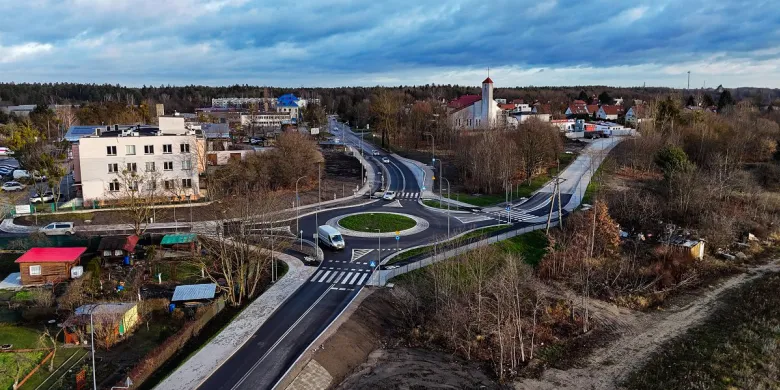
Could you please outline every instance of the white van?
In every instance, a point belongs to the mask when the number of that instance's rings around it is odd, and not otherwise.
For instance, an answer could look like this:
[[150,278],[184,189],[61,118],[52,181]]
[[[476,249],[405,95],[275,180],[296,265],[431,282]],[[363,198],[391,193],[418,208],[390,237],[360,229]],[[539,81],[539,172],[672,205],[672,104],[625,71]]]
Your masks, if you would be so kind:
[[331,226],[327,225],[323,225],[318,227],[318,232],[319,240],[326,245],[334,249],[345,249],[345,242],[340,232],[336,229]]
[[74,235],[74,222],[53,222],[46,226],[39,229],[39,233],[40,232],[48,236],[55,235]]

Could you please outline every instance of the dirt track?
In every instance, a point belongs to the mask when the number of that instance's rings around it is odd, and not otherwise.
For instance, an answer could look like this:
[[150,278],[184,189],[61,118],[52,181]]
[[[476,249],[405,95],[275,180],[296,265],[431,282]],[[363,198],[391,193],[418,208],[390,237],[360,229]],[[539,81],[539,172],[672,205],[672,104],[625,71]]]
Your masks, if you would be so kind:
[[594,319],[602,326],[612,327],[616,331],[620,332],[620,337],[603,348],[597,350],[584,359],[578,367],[566,370],[554,369],[546,369],[540,379],[524,379],[515,383],[515,389],[520,390],[576,389],[619,389],[621,383],[629,373],[640,368],[649,356],[663,343],[683,333],[691,327],[706,319],[724,292],[751,281],[766,273],[780,272],[780,260],[776,260],[771,263],[754,268],[747,272],[730,278],[702,292],[700,296],[681,305],[668,308],[665,312],[653,313],[640,313],[618,308],[598,301],[593,301]]

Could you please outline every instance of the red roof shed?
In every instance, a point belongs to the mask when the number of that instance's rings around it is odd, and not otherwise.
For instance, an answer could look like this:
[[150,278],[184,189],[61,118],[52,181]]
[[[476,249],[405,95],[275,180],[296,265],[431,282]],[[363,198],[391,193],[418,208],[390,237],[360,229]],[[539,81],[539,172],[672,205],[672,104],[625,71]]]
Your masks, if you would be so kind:
[[79,261],[82,254],[86,251],[87,247],[72,247],[68,248],[32,248],[14,262],[20,264],[20,274],[22,285],[37,285],[51,283],[55,283],[59,281],[69,279],[71,270]]

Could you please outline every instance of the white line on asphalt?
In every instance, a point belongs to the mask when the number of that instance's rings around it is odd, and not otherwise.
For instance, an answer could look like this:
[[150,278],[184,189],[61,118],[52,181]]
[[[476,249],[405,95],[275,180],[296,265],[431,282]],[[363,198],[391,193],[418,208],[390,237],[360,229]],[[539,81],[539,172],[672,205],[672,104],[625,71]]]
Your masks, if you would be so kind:
[[249,376],[262,362],[287,336],[302,320],[306,316],[325,296],[330,290],[328,287],[323,293],[296,321],[271,347],[242,377],[231,389],[234,390],[238,388]]
[[357,279],[360,274],[361,273],[355,273],[355,274],[352,278],[348,283],[344,283],[347,284],[354,284],[354,283]]
[[320,277],[322,273],[322,270],[318,270],[315,274],[311,279],[313,281],[314,281]]
[[327,280],[326,283],[331,283],[331,281],[335,276],[336,278],[337,273],[338,272],[334,272]]
[[319,282],[323,282],[326,278],[332,271],[328,271],[321,277],[322,278],[317,281]]
[[369,275],[371,274],[369,273],[365,273],[360,279],[358,283],[360,285],[362,285],[365,278]]
[[339,284],[347,284],[347,280],[351,277],[352,277],[354,273],[353,272],[349,272],[343,279]]

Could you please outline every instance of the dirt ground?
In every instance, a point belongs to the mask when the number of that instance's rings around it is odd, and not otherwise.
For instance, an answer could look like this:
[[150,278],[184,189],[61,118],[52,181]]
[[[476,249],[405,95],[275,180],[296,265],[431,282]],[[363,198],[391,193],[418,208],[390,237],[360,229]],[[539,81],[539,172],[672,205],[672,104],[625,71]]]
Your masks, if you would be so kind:
[[772,272],[780,272],[780,259],[770,263],[752,268],[747,272],[729,278],[703,289],[674,298],[663,308],[656,312],[644,313],[624,309],[599,301],[592,301],[593,315],[597,323],[614,331],[617,337],[575,362],[575,368],[565,370],[552,368],[544,371],[539,379],[519,379],[515,384],[516,390],[581,389],[621,389],[620,385],[632,371],[640,369],[645,361],[662,343],[682,334],[691,327],[700,323],[709,316],[725,292],[754,280],[760,276]]

